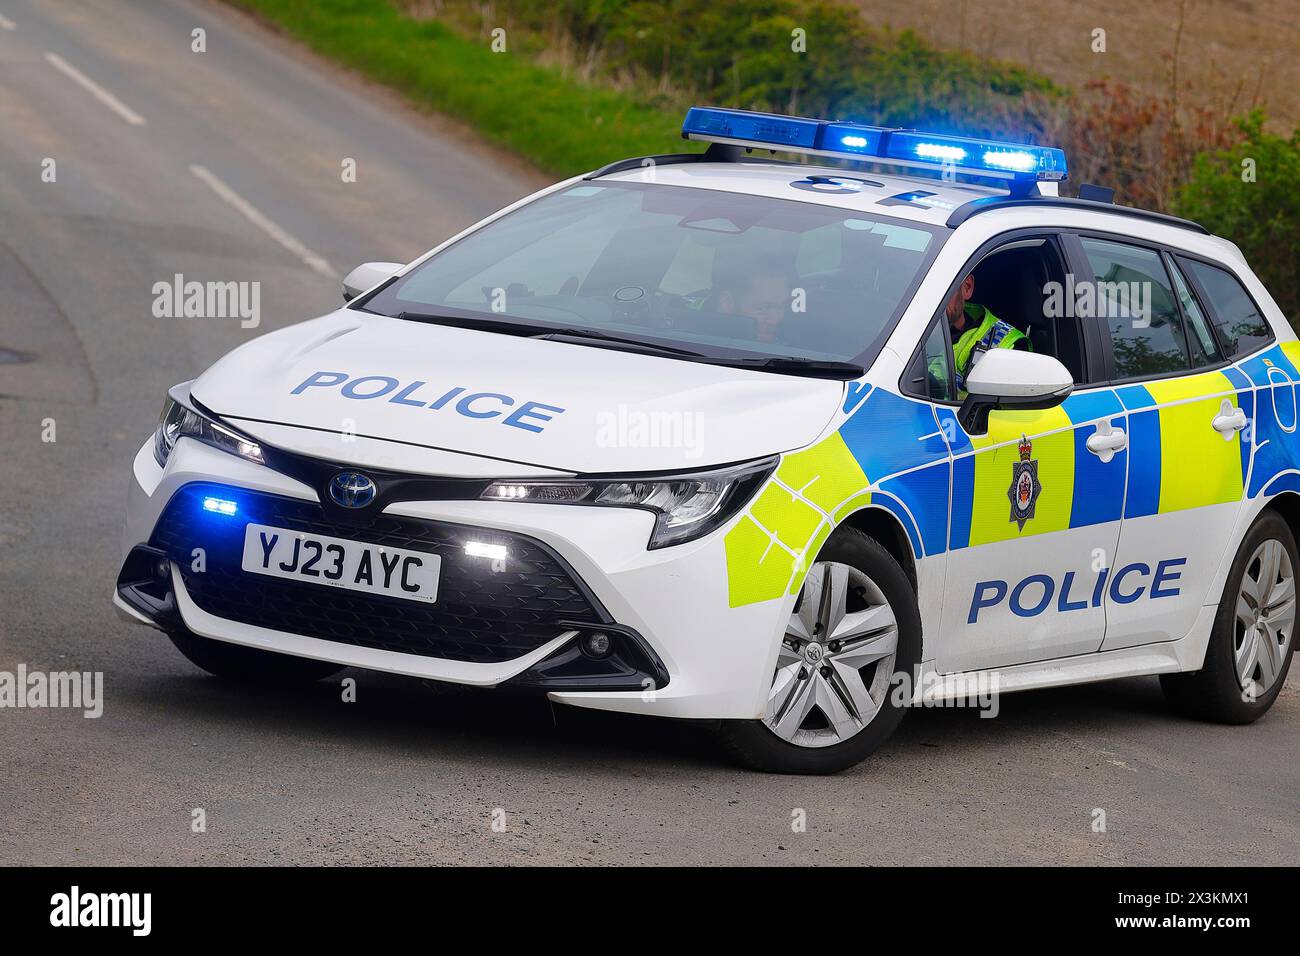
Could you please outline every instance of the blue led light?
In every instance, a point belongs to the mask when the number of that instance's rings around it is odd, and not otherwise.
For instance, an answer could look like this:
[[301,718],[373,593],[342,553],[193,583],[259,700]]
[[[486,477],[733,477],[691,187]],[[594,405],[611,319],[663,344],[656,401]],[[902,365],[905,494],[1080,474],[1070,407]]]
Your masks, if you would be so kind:
[[205,497],[203,500],[203,507],[205,511],[211,512],[227,516],[232,516],[236,514],[238,510],[237,502],[213,497]]
[[825,123],[815,143],[819,151],[830,153],[850,153],[856,155],[873,155],[879,147],[881,135],[884,131],[880,128],[848,123]]
[[918,164],[933,168],[946,168],[970,174],[1029,180],[1058,180],[1066,177],[1066,162],[1064,152],[1056,148],[1033,146],[904,130],[896,130],[886,134],[882,158],[897,160],[907,164]]
[[1022,172],[1032,170],[1036,163],[1036,159],[1031,153],[1024,151],[998,151],[988,150],[983,155],[983,161],[986,166],[1004,168]]
[[923,159],[933,159],[955,163],[964,159],[967,154],[965,149],[954,146],[924,142],[916,145],[914,151],[917,156]]
[[969,175],[988,176],[1028,183],[1040,180],[1061,180],[1067,178],[1067,159],[1061,149],[911,130],[881,128],[854,123],[835,122],[719,108],[691,107],[682,128],[683,138],[774,150],[872,160],[936,170],[952,170]]

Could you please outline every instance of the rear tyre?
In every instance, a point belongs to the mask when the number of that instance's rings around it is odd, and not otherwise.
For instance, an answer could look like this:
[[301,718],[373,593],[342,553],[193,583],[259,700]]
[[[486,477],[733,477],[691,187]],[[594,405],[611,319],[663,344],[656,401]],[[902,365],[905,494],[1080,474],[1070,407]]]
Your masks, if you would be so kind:
[[195,665],[214,676],[244,682],[264,684],[309,683],[328,677],[344,669],[338,664],[276,653],[202,637],[186,629],[169,632],[168,636],[180,652]]
[[1202,667],[1198,672],[1161,675],[1163,693],[1177,709],[1191,716],[1232,724],[1246,724],[1256,720],[1268,711],[1285,681],[1294,651],[1293,631],[1296,621],[1296,574],[1300,567],[1295,540],[1287,523],[1276,511],[1264,511],[1247,532],[1229,573]]
[[921,625],[915,592],[903,569],[879,543],[856,529],[841,528],[827,541],[810,569],[788,623],[763,720],[723,720],[719,732],[724,745],[739,762],[753,769],[777,773],[824,774],[839,772],[864,760],[897,728],[906,708],[895,701],[894,674],[900,672],[911,675],[921,656]]

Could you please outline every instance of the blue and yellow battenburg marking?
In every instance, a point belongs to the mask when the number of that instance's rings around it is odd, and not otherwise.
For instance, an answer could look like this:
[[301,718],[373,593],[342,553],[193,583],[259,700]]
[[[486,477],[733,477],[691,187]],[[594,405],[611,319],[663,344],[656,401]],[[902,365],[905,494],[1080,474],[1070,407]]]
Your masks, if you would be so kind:
[[[812,447],[786,456],[772,479],[725,538],[732,607],[794,594],[808,565],[835,526],[861,507],[880,507],[896,515],[918,557],[1034,535],[1217,504],[1300,489],[1300,418],[1296,390],[1300,377],[1300,341],[1282,343],[1225,369],[1145,383],[1079,392],[1051,410],[994,413],[988,435],[969,439],[949,407],[936,407],[860,383],[848,386],[843,410],[850,416],[837,432]],[[1038,485],[1031,516],[1019,522],[1012,494],[1023,463],[1023,445],[1028,443]],[[1128,446],[1106,463],[1086,448],[1103,420],[1129,432]],[[1226,404],[1245,411],[1254,433],[1222,435],[1208,425]]]
[[930,405],[903,398],[884,390],[854,383],[846,395],[845,406],[852,413],[839,430],[814,446],[785,456],[771,479],[724,539],[731,607],[753,603],[792,594],[801,584],[806,567],[835,526],[853,513],[869,505],[885,508],[899,518],[917,555],[944,551],[947,510],[934,505],[947,500],[950,466],[948,448]]
[[1129,413],[1133,457],[1125,517],[1137,517],[1241,500],[1248,460],[1242,453],[1240,433],[1231,433],[1227,438],[1206,425],[1216,417],[1225,402],[1233,409],[1239,407],[1238,384],[1225,372],[1218,371],[1119,388],[1118,392]]
[[1249,469],[1247,497],[1271,496],[1284,491],[1300,491],[1300,476],[1296,472],[1300,457],[1300,433],[1297,429],[1296,390],[1283,387],[1286,379],[1300,380],[1300,342],[1286,342],[1238,364],[1238,368],[1259,391],[1254,392],[1254,457]]

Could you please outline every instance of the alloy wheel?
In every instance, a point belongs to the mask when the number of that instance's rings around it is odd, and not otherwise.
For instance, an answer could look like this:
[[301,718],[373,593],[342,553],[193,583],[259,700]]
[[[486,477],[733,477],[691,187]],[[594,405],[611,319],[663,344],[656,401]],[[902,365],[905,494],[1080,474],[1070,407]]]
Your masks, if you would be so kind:
[[1252,698],[1258,698],[1269,691],[1283,667],[1296,618],[1296,595],[1294,571],[1287,548],[1275,538],[1263,542],[1254,552],[1243,574],[1235,609],[1235,662],[1238,681],[1244,693]]
[[800,747],[823,747],[844,742],[868,726],[884,704],[892,678],[899,637],[895,613],[879,587],[863,571],[839,562],[817,562],[811,567],[790,618],[782,644],[764,718],[766,726],[779,737]]

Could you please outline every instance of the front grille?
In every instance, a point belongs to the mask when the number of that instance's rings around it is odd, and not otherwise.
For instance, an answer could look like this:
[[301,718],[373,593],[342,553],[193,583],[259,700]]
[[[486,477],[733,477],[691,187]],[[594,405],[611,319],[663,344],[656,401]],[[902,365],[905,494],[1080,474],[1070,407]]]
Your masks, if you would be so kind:
[[[603,621],[607,618],[559,557],[542,543],[518,534],[383,514],[351,524],[331,518],[315,503],[206,483],[187,485],[175,494],[158,521],[150,544],[166,553],[179,566],[188,593],[200,609],[224,619],[352,645],[468,662],[497,662],[515,659],[546,643],[563,631],[559,621]],[[440,555],[441,566],[436,603],[428,604],[247,573],[241,567],[245,525],[249,522]],[[505,545],[509,553],[503,566],[464,553],[467,540]],[[227,516],[204,511],[203,498],[215,495],[237,502],[238,514]],[[203,549],[202,570],[196,570],[195,549]]]

